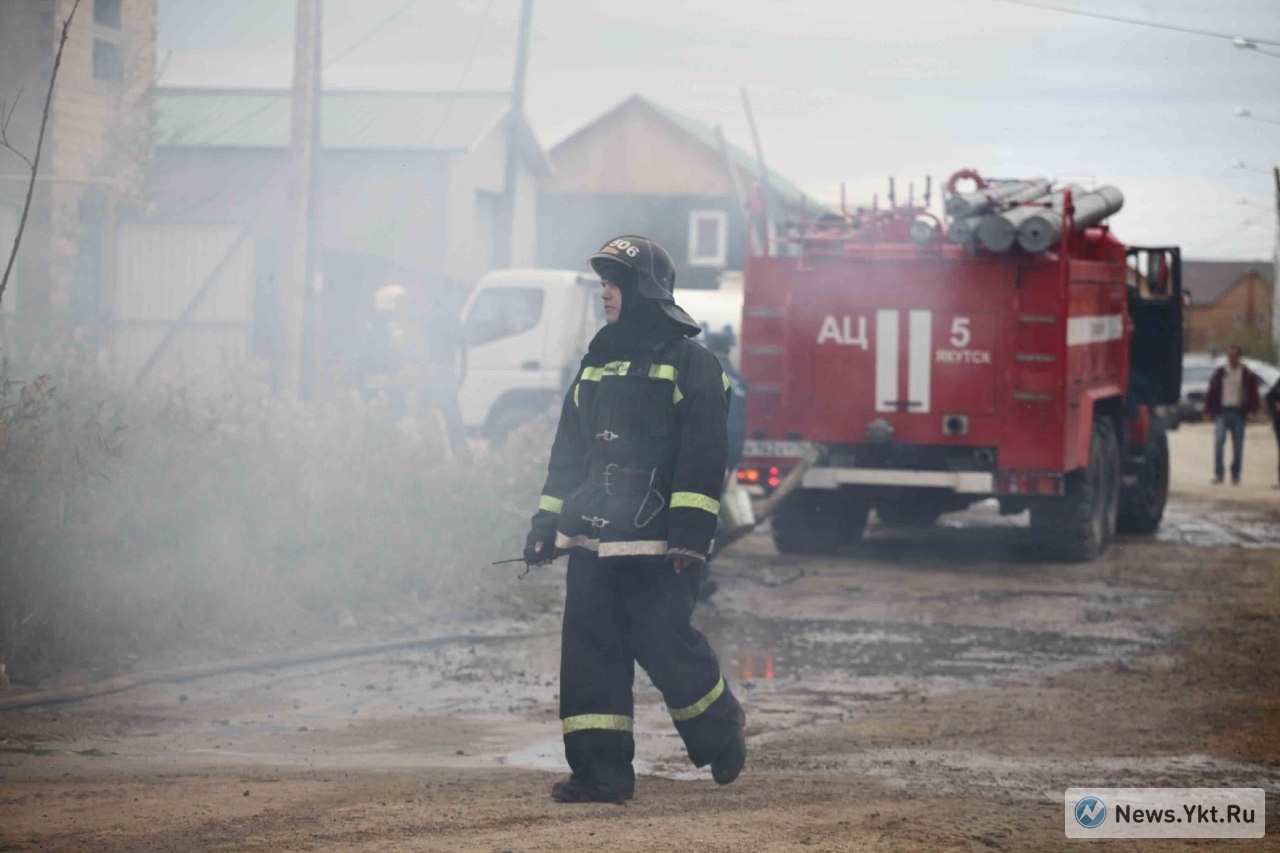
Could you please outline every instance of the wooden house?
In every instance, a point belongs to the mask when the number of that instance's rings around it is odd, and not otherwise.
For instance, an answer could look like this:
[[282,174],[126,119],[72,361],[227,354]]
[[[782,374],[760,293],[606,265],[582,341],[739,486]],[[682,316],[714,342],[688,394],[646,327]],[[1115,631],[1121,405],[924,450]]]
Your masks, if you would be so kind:
[[1229,344],[1236,343],[1246,346],[1255,341],[1266,342],[1271,340],[1272,302],[1274,272],[1271,264],[1263,262],[1217,261],[1199,261],[1183,262],[1183,287],[1189,302],[1185,320],[1184,349],[1189,352],[1224,350]]
[[[554,172],[541,182],[538,195],[537,222],[538,266],[577,268],[610,237],[629,232],[651,237],[669,249],[677,266],[677,287],[713,288],[725,270],[741,270],[746,248],[746,224],[739,192],[747,192],[760,177],[756,158],[729,142],[723,146],[715,129],[635,94],[550,149]],[[803,196],[799,189],[772,169],[767,174],[768,198],[775,228],[799,218]]]
[[[142,177],[150,156],[149,109],[155,71],[157,0],[82,0],[73,18],[59,68],[40,157],[38,177],[13,276],[0,304],[6,324],[40,338],[54,318],[76,325],[94,324],[108,293],[112,220],[119,210],[135,205],[141,195]],[[22,155],[0,148],[0,263],[6,262],[25,199],[30,172],[23,156],[34,161],[43,110],[63,25],[72,12],[75,0],[3,0],[0,4],[0,102],[6,106],[8,140]]]
[[[524,118],[512,113],[509,92],[434,92],[326,90],[321,101],[321,152],[317,171],[316,278],[311,299],[318,354],[349,362],[374,314],[376,291],[392,284],[425,294],[455,308],[481,274],[498,265],[532,266],[534,259],[534,211],[537,180],[550,170],[546,156]],[[254,310],[244,322],[253,329],[252,352],[270,358],[279,341],[278,319],[274,313],[289,202],[290,92],[284,89],[162,88],[158,92],[159,136],[153,179],[156,200],[152,221],[169,226],[230,227],[245,234],[254,259],[246,263],[253,276]],[[516,145],[511,241],[500,246],[505,227],[506,151]]]

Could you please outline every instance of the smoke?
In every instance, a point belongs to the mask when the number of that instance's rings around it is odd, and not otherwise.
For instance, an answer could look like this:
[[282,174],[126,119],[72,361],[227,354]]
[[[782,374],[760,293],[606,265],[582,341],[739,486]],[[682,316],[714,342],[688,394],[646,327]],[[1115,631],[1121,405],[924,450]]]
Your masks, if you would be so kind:
[[510,575],[479,568],[490,560],[520,552],[530,495],[536,495],[546,460],[534,448],[550,443],[544,427],[513,438],[507,452],[465,465],[451,461],[437,431],[392,416],[385,405],[350,395],[328,404],[289,403],[249,376],[233,373],[222,384],[197,387],[126,388],[94,373],[74,369],[29,383],[4,382],[0,408],[0,657],[14,681],[32,681],[71,666],[120,667],[133,659],[182,652],[212,657],[240,654],[251,644],[318,632],[344,612],[364,615],[400,605],[453,618],[499,614],[511,606]]

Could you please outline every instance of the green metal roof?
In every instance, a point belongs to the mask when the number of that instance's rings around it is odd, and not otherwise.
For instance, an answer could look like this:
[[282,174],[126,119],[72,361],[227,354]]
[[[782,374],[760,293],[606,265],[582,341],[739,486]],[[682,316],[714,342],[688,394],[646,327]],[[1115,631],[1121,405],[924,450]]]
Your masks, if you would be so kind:
[[[636,95],[637,99],[703,143],[719,152],[720,144],[714,128],[701,122],[678,113],[642,96]],[[799,188],[773,169],[766,168],[770,190],[782,197],[789,205],[799,206],[805,195]],[[750,175],[759,176],[759,164],[757,158],[730,142],[725,138],[730,158],[736,167]],[[808,203],[811,210],[823,208],[810,198]]]
[[[412,92],[329,90],[322,95],[322,145],[327,149],[456,150],[469,148],[500,121],[510,105],[509,93],[488,91],[458,92]],[[279,89],[161,88],[157,94],[158,140],[161,145],[189,147],[287,148],[290,138],[290,91]]]

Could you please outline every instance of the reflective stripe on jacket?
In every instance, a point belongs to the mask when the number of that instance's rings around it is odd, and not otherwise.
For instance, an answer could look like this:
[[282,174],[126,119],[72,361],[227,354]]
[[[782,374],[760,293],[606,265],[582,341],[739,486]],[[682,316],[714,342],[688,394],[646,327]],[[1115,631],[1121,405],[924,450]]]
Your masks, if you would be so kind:
[[[635,358],[610,360],[591,353],[585,358],[564,401],[538,511],[534,516],[530,540],[555,541],[559,550],[581,547],[598,553],[601,559],[645,556],[665,558],[670,552],[705,559],[712,548],[727,455],[728,382],[715,356],[686,337],[668,340]],[[653,473],[648,493],[614,493],[600,478],[589,482],[588,473],[612,467]]]

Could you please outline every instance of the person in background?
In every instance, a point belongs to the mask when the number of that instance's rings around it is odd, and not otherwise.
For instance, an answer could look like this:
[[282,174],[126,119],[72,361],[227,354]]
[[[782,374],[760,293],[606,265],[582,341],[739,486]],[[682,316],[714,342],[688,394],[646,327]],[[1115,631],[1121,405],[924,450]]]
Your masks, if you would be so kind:
[[731,362],[730,353],[733,343],[732,331],[726,326],[725,331],[706,334],[704,344],[717,358],[725,375],[729,379],[731,393],[728,415],[728,452],[727,467],[729,472],[734,471],[742,455],[746,432],[746,384]]
[[[1267,410],[1270,415],[1278,447],[1280,449],[1280,378],[1271,387],[1265,397]],[[1273,488],[1280,489],[1280,470],[1278,470],[1278,482]]]
[[[726,489],[732,485],[734,473],[742,455],[746,432],[746,384],[731,362],[730,353],[734,340],[731,329],[726,325],[724,331],[715,333],[708,332],[704,338],[704,345],[718,360],[729,385],[730,396],[727,421],[728,449],[726,467]],[[710,559],[698,593],[698,601],[706,601],[718,590],[718,583],[711,577]],[[722,533],[722,527],[717,525],[717,537]]]
[[1231,480],[1233,485],[1239,485],[1241,472],[1246,420],[1259,409],[1259,392],[1257,376],[1242,361],[1241,347],[1232,344],[1227,351],[1227,363],[1217,368],[1212,375],[1205,399],[1205,417],[1215,421],[1214,450],[1214,484],[1221,484],[1224,479],[1224,447],[1227,434],[1231,436],[1232,445]]
[[423,408],[435,408],[443,418],[449,443],[455,456],[468,458],[465,428],[458,401],[458,390],[466,371],[466,350],[461,331],[461,323],[456,313],[447,308],[441,296],[424,292],[419,297],[418,323],[420,331],[421,361],[422,370],[420,388]]

